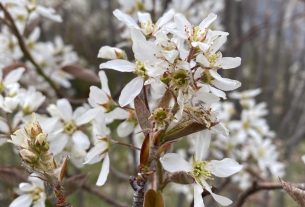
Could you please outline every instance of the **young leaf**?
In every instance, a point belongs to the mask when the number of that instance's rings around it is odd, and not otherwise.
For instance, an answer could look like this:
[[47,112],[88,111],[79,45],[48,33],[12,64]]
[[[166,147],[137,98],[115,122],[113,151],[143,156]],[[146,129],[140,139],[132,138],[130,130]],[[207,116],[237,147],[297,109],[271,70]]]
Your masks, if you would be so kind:
[[155,190],[151,189],[149,190],[145,193],[144,203],[144,207],[164,207],[164,203],[163,198],[161,192],[157,191],[157,193]]
[[141,167],[145,166],[147,164],[149,157],[150,141],[149,135],[148,134],[146,135],[141,147],[140,156],[140,163]]
[[[204,125],[197,122],[195,122],[191,120],[186,120],[188,121],[184,121],[178,124],[174,127],[165,133],[163,137],[161,142],[164,143],[169,141],[173,141],[182,137],[192,134],[196,132],[201,131],[208,128],[208,127]],[[211,127],[217,124],[218,123],[214,123]]]
[[149,122],[150,113],[145,104],[143,100],[138,96],[137,96],[134,101],[135,108],[136,114],[138,121],[139,125],[140,125],[145,135],[152,127],[150,120]]
[[62,70],[70,74],[74,77],[78,79],[87,81],[91,83],[99,83],[100,81],[98,75],[93,72],[92,70],[83,68],[77,65],[67,65],[63,67],[62,66]]

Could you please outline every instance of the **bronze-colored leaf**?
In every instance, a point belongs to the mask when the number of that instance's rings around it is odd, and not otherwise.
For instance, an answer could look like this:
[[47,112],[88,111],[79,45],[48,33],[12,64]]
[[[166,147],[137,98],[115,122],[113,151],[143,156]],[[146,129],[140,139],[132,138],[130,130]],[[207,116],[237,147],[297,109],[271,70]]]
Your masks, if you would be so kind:
[[164,203],[163,198],[161,192],[157,191],[157,193],[155,190],[151,189],[149,190],[145,193],[144,203],[144,207],[164,207]]
[[64,186],[64,190],[65,196],[68,196],[75,192],[82,187],[86,180],[86,175],[84,174],[78,174],[80,175],[75,175],[66,179],[63,184]]
[[91,83],[99,83],[100,81],[98,75],[93,71],[89,69],[84,68],[77,65],[67,65],[63,67],[62,66],[62,70],[70,74],[74,77],[81,80],[87,81]]
[[141,147],[140,156],[140,163],[141,167],[145,166],[147,163],[149,159],[150,142],[150,139],[148,134],[146,135]]
[[148,134],[148,132],[151,128],[152,127],[151,123],[149,119],[150,115],[150,111],[147,108],[143,100],[138,96],[137,96],[134,101],[135,109],[136,114],[138,122],[142,129],[144,133],[144,134]]
[[169,178],[170,181],[173,182],[181,184],[191,184],[195,182],[194,178],[187,173],[185,172],[175,172],[177,173],[173,173]]
[[169,104],[172,98],[172,94],[170,90],[168,89],[167,89],[160,101],[158,107],[161,108],[168,108],[169,106]]
[[286,182],[282,180],[280,180],[281,183],[283,188],[293,199],[293,200],[297,202],[300,207],[304,207],[305,205],[305,191],[298,188],[294,186],[290,183]]
[[27,181],[28,174],[24,169],[15,167],[1,167],[0,170],[0,183],[5,184],[12,187],[18,185],[19,183]]
[[68,159],[67,157],[66,157],[63,162],[60,168],[60,172],[58,176],[58,180],[61,182],[63,179],[65,175],[67,169]]
[[7,66],[6,65],[3,69],[2,67],[3,73],[4,78],[8,73],[21,67],[26,68],[26,65],[24,63],[18,62],[16,62],[11,64]]
[[[173,141],[180,138],[197,132],[200,131],[207,129],[207,128],[205,125],[195,122],[191,120],[186,120],[188,121],[184,121],[178,124],[174,127],[165,133],[162,139],[161,143],[164,143],[169,141]],[[217,123],[213,124],[211,125],[213,126]]]

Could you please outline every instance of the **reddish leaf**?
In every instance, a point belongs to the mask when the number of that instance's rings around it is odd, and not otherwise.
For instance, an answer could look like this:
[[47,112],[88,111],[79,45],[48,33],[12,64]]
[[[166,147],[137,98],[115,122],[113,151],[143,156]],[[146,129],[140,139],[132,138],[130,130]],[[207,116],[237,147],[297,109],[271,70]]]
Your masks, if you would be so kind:
[[21,67],[25,68],[27,66],[23,63],[19,62],[15,62],[15,63],[10,64],[12,65],[4,66],[6,67],[2,68],[4,77],[10,72],[17,69]]
[[149,157],[150,144],[150,140],[149,135],[146,135],[144,140],[142,144],[140,155],[140,163],[141,167],[145,166],[147,164]]
[[169,89],[167,90],[166,91],[160,101],[158,107],[163,108],[168,108],[170,102],[172,98],[172,94],[170,90]]
[[144,207],[164,207],[164,203],[163,198],[161,192],[156,192],[155,190],[152,189],[148,190],[145,194],[144,203]]
[[77,65],[67,65],[63,67],[62,66],[62,70],[70,74],[76,78],[78,79],[87,81],[93,83],[99,83],[100,81],[98,75],[93,72],[95,71],[91,71],[93,70],[83,68]]
[[138,96],[137,96],[134,101],[135,109],[136,114],[138,122],[142,129],[145,135],[148,134],[149,131],[152,127],[151,122],[149,120],[150,115],[151,115],[149,110],[147,108],[143,100]]
[[171,178],[169,178],[171,182],[173,182],[181,184],[190,184],[194,183],[194,178],[187,173],[185,172],[176,172],[178,173],[174,173],[169,177]]
[[[184,121],[178,124],[174,127],[165,133],[163,137],[162,138],[162,143],[168,142],[169,141],[173,141],[180,138],[194,133],[208,128],[204,125],[196,122],[194,122],[191,120],[186,120],[188,121]],[[217,123],[215,123],[211,125],[213,126]]]

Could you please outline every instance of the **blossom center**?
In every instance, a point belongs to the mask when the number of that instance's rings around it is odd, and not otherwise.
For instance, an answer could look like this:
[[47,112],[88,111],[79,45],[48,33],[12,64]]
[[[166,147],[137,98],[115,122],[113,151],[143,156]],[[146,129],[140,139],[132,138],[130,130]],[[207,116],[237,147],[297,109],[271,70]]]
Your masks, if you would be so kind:
[[147,75],[147,73],[145,67],[143,63],[139,61],[136,61],[136,67],[135,74],[137,75],[145,78]]
[[208,179],[212,177],[212,176],[211,172],[206,169],[206,167],[208,163],[207,161],[197,161],[193,163],[193,167],[192,174],[194,177],[194,178],[198,179],[205,178],[203,179]]
[[5,88],[5,87],[4,83],[0,81],[0,92],[2,92]]
[[208,71],[209,70],[205,70],[202,74],[201,79],[203,83],[210,84],[213,79],[214,79]]
[[34,189],[31,193],[32,198],[34,202],[40,199],[41,196],[40,195],[41,191],[42,193],[43,191],[44,190],[38,187]]
[[64,131],[65,133],[70,135],[74,133],[75,132],[77,128],[76,124],[72,121],[71,121],[64,123]]
[[181,69],[178,70],[173,73],[173,81],[174,85],[178,88],[181,88],[187,86],[189,82],[188,74],[185,70]]

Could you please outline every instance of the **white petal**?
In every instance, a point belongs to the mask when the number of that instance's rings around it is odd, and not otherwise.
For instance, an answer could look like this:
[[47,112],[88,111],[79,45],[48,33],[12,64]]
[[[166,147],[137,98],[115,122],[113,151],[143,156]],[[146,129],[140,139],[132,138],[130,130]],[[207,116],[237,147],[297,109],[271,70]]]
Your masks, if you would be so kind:
[[240,82],[236,80],[232,80],[227,78],[222,78],[217,72],[213,70],[209,70],[209,71],[213,78],[216,78],[210,82],[218,88],[224,91],[229,91],[234,90],[241,86],[241,84]]
[[90,149],[86,156],[84,164],[93,164],[99,162],[105,155],[105,153],[108,147],[108,145],[107,143],[103,141],[99,141],[94,147]]
[[213,13],[209,14],[199,25],[199,26],[201,29],[205,29],[209,27],[217,18],[217,15]]
[[62,119],[66,121],[70,121],[72,118],[73,110],[72,112],[72,107],[70,103],[67,99],[61,99],[57,101],[57,107],[60,113]]
[[216,125],[211,128],[211,130],[217,134],[220,134],[226,137],[229,135],[229,130],[222,124],[224,123],[220,123]]
[[33,190],[33,189],[36,187],[29,183],[20,183],[19,185],[19,189],[24,192],[28,192]]
[[126,137],[132,133],[134,129],[135,126],[134,123],[126,120],[126,121],[123,122],[119,124],[118,128],[117,129],[117,133],[119,137]]
[[156,23],[156,28],[160,28],[161,27],[167,23],[172,19],[175,14],[175,11],[172,9],[171,9],[164,14],[159,19]]
[[130,62],[126,60],[110,60],[110,61],[100,64],[99,68],[102,69],[111,69],[122,72],[134,72],[136,67],[135,64]]
[[210,53],[214,54],[215,53],[222,47],[227,40],[227,36],[225,35],[223,35],[219,37],[215,40],[210,48]]
[[131,36],[133,44],[132,47],[133,53],[134,51],[135,58],[143,63],[152,62],[156,60],[155,55],[157,52],[156,46],[151,42],[146,40],[145,36],[144,35],[140,30],[132,29],[131,30]]
[[119,105],[123,107],[131,103],[135,98],[141,91],[143,87],[144,79],[141,77],[137,77],[133,79],[122,89],[119,99]]
[[110,164],[109,155],[107,154],[104,159],[103,161],[102,168],[99,175],[98,179],[96,183],[97,186],[101,186],[104,185],[107,179],[109,172]]
[[98,53],[98,58],[111,59],[125,59],[126,55],[126,54],[122,49],[114,47],[106,46],[102,46],[104,47],[101,47]]
[[109,100],[108,96],[107,95],[104,91],[99,88],[95,86],[91,86],[88,100],[89,104],[93,107],[97,107],[102,105],[108,102]]
[[81,115],[76,118],[75,122],[77,126],[80,126],[88,123],[94,119],[100,110],[99,108],[92,108],[94,109],[90,109]]
[[304,155],[301,157],[303,162],[305,163],[305,155]]
[[203,191],[202,186],[201,186],[197,184],[195,184],[194,187],[194,207],[203,207],[205,206],[203,201],[202,194]]
[[223,206],[227,206],[231,204],[232,204],[232,202],[229,198],[222,196],[216,194],[212,192],[211,188],[208,183],[207,184],[205,180],[201,180],[201,182],[206,190],[211,194],[215,201],[216,201]]
[[114,16],[119,20],[123,22],[123,23],[127,25],[127,27],[135,28],[140,29],[136,22],[135,21],[132,17],[124,13],[118,9],[117,9],[113,11]]
[[207,104],[212,104],[218,102],[220,100],[219,97],[211,93],[206,92],[204,88],[200,88],[202,89],[198,89],[200,90],[196,92],[196,99],[199,99],[197,100],[202,101]]
[[150,13],[142,12],[137,12],[138,19],[141,24],[144,24],[149,22],[152,23],[152,21]]
[[50,143],[50,151],[55,155],[56,155],[63,151],[68,142],[69,138],[69,136],[65,134],[60,134],[62,135],[57,135]]
[[220,62],[220,64],[223,70],[224,69],[230,69],[235,68],[241,65],[241,58],[239,57],[231,58],[233,57],[223,57]]
[[196,58],[196,62],[200,63],[201,65],[205,67],[209,67],[210,66],[210,62],[208,60],[203,54],[199,54]]
[[[174,16],[174,20],[177,27],[180,31],[181,32],[185,35],[185,31],[190,31],[192,28],[192,26],[190,22],[181,14],[177,14]],[[183,38],[187,38],[186,36]]]
[[227,177],[232,175],[238,172],[242,169],[242,165],[241,165],[234,160],[229,158],[225,158],[225,159],[218,161],[219,160],[214,160],[210,161],[208,165],[207,164],[207,169],[213,174],[218,177]]
[[76,131],[74,134],[73,132],[72,139],[74,143],[75,144],[81,149],[87,150],[90,146],[90,142],[88,136],[81,131]]
[[192,168],[191,164],[189,163],[185,160],[178,154],[174,153],[166,153],[162,158],[161,156],[160,161],[162,165],[165,170],[172,173],[181,171],[190,172]]
[[108,79],[105,72],[104,71],[100,71],[99,73],[99,77],[101,82],[101,87],[103,91],[105,91],[108,96],[111,96],[110,90],[108,84]]
[[119,107],[116,108],[108,113],[105,114],[106,122],[109,123],[110,123],[114,120],[123,120],[128,118],[129,117],[129,113],[128,111],[123,109]]
[[191,135],[194,136],[195,152],[195,159],[198,161],[200,161],[206,158],[208,154],[208,149],[210,144],[211,136],[211,132],[208,130],[204,130],[193,134]]
[[30,206],[32,203],[32,196],[29,194],[24,194],[26,195],[22,195],[16,198],[9,206],[10,207],[30,207]]
[[4,80],[5,85],[8,84],[16,83],[21,77],[25,70],[24,68],[19,68],[15,70],[14,70],[7,74],[7,75]]

